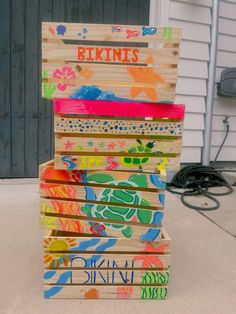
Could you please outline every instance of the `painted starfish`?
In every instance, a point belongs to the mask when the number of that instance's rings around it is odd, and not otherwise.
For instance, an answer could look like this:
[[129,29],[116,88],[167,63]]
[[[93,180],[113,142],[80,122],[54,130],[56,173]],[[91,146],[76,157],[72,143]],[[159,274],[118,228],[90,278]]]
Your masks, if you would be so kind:
[[[142,268],[149,268],[153,266],[157,267],[158,268],[163,268],[163,264],[162,262],[157,255],[153,256],[154,255],[146,254],[148,255],[143,255],[135,256],[134,259],[136,261],[138,260],[142,260],[143,261]],[[148,242],[143,252],[148,252],[148,253],[152,252],[159,253],[163,253],[165,250],[169,245],[168,243],[163,244],[156,248],[154,247],[152,243]]]
[[113,150],[115,149],[116,144],[113,142],[112,142],[106,146],[108,146],[108,149]]
[[[136,83],[143,83],[147,84],[148,83],[152,84],[163,83],[164,81],[163,77],[157,73],[155,73],[153,67],[129,67],[127,68],[128,72]],[[146,93],[146,94],[152,101],[156,101],[158,98],[157,93],[155,88],[151,87],[132,87],[131,90],[131,97],[134,98],[142,92]],[[151,61],[151,60],[150,56],[146,60],[149,65]]]
[[69,140],[66,140],[68,141],[64,144],[65,146],[65,150],[69,150],[73,148],[74,143]]

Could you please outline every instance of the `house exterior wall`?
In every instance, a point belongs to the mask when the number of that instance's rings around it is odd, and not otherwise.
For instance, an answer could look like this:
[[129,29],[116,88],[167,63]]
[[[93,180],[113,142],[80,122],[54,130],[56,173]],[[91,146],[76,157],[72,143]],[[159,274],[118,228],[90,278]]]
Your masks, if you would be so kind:
[[[222,150],[218,158],[219,161],[236,161],[236,98],[218,97],[215,89],[212,133],[211,152],[211,160],[214,160],[216,154],[220,144],[221,144],[225,134],[225,127],[222,121],[225,116],[229,115],[230,129],[228,137]],[[228,67],[236,67],[236,0],[225,1],[221,0],[220,2],[219,17],[219,30],[218,41],[217,56],[216,79],[216,83],[220,81],[220,77],[222,70]]]
[[186,104],[186,115],[184,127],[182,162],[188,163],[195,162],[201,162],[201,152],[203,145],[204,117],[205,111],[206,90],[208,75],[209,47],[210,41],[211,19],[211,14],[212,0],[206,0],[197,1],[191,0],[179,1],[169,0],[168,16],[170,25],[182,27],[183,31],[180,56],[179,77],[177,87],[176,103],[181,103]]

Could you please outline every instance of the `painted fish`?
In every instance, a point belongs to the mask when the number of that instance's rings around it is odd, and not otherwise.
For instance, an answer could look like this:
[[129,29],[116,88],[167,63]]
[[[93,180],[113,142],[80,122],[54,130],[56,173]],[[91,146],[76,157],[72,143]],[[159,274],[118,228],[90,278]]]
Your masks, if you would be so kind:
[[142,36],[150,35],[154,35],[157,31],[157,28],[155,27],[147,27],[143,26],[142,29]]
[[128,39],[132,37],[139,37],[140,36],[140,32],[136,30],[132,30],[128,29],[126,31],[127,35],[127,39]]
[[48,31],[53,35],[55,35],[55,30],[51,27],[49,27]]
[[112,33],[117,32],[121,32],[122,29],[121,26],[112,26]]
[[56,27],[57,33],[57,35],[62,35],[63,37],[66,31],[66,27],[63,25],[59,25]]

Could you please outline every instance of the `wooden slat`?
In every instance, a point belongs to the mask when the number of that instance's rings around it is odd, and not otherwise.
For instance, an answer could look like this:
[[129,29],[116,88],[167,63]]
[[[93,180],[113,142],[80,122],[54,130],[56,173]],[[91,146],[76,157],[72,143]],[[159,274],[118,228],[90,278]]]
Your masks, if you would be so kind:
[[169,280],[169,272],[165,270],[154,270],[150,271],[146,270],[128,270],[114,269],[104,270],[96,269],[92,270],[87,269],[83,270],[56,270],[51,278],[49,275],[51,271],[46,270],[44,273],[44,280],[45,284],[55,284],[63,277],[69,274],[68,283],[72,284],[91,285],[108,285],[124,284],[133,285],[154,286],[161,285],[167,285]]
[[77,153],[82,151],[87,153],[96,152],[102,152],[108,156],[110,152],[117,153],[126,152],[130,151],[130,149],[138,146],[141,147],[139,143],[141,141],[143,148],[147,147],[146,145],[152,143],[153,147],[152,152],[161,152],[164,154],[173,153],[178,154],[181,152],[182,144],[182,139],[180,138],[173,140],[161,140],[145,139],[139,140],[127,138],[117,139],[119,138],[105,138],[101,137],[97,138],[91,137],[75,137],[66,136],[55,134],[55,152],[65,152],[70,154]]
[[[130,238],[128,239],[120,237],[113,238],[95,237],[84,236],[73,233],[64,232],[53,230],[47,230],[44,237],[44,251],[52,253],[64,253],[66,252],[71,253],[82,252],[80,253],[93,252],[95,254],[101,253],[106,254],[111,251],[113,255],[117,253],[125,253],[130,254],[137,253],[138,255],[148,253],[166,253],[166,254],[170,252],[170,244],[171,240],[165,228],[162,228],[162,233],[160,237],[156,240],[150,243],[150,242],[141,241]],[[59,244],[54,246],[53,243]]]
[[[150,42],[157,43],[166,43],[179,44],[181,39],[181,28],[165,27],[160,27],[156,26],[156,33],[154,28],[153,33],[144,30],[141,28],[144,27],[149,28],[149,26],[121,25],[121,30],[117,31],[112,27],[117,25],[96,24],[74,23],[61,23],[43,22],[42,25],[42,37],[50,39],[53,38],[67,40],[95,41],[130,42],[141,42],[146,43]],[[146,32],[149,34],[144,35]],[[84,28],[85,32],[82,32]],[[132,32],[135,31],[136,33]]]
[[[47,77],[52,78],[57,75],[63,77],[62,74],[69,69],[74,72],[75,78],[70,80],[76,83],[85,83],[96,84],[100,81],[126,82],[130,82],[135,83],[132,77],[129,73],[126,65],[91,64],[87,63],[76,63],[67,61],[58,63],[51,61],[42,64],[43,71],[47,71]],[[165,68],[154,66],[151,69],[163,78],[163,82],[170,84],[175,84],[177,80],[177,68],[173,67]],[[134,69],[143,69],[143,71],[147,71],[147,67],[141,67],[133,66]],[[56,82],[61,82],[60,77],[58,77]],[[47,81],[47,79],[43,79],[43,81]],[[149,69],[150,73],[152,71]]]
[[156,169],[160,171],[165,170],[171,171],[172,170],[178,170],[180,160],[180,156],[172,157],[148,157],[143,159],[135,156],[135,165],[134,163],[134,159],[125,159],[127,162],[123,161],[125,157],[117,156],[97,156],[89,155],[85,156],[73,155],[61,155],[55,154],[55,169],[75,170],[76,169],[81,170],[85,169],[90,170],[128,170],[139,171],[141,166],[143,171],[153,171]]
[[113,286],[105,285],[101,286],[97,286],[71,285],[58,285],[44,285],[44,298],[67,298],[90,299],[142,299],[161,300],[166,298],[167,294],[167,286],[129,286],[125,285]]
[[[127,186],[127,181],[133,181],[134,177],[138,173],[128,171],[113,171],[112,173],[109,171],[89,171],[83,170],[77,171],[55,170],[53,160],[39,166],[39,177],[41,181],[66,182],[73,182],[79,185],[99,184],[101,186],[105,186],[110,187],[116,184],[118,179],[120,186]],[[165,173],[139,173],[139,185],[141,186],[136,185],[136,190],[140,190],[140,188],[151,189],[165,189],[165,185],[166,177]],[[124,182],[124,184],[121,183]]]
[[120,102],[118,101],[105,101],[101,100],[97,100],[95,104],[93,100],[63,99],[54,99],[54,112],[58,114],[83,115],[90,115],[90,118],[98,116],[113,117],[113,118],[118,117],[129,117],[129,119],[134,118],[172,119],[184,120],[185,105],[169,104],[161,104],[141,102],[132,102],[132,103],[125,101]]
[[[40,195],[43,197],[50,197],[55,198],[80,200],[101,202],[126,205],[130,207],[135,207],[138,205],[146,208],[153,207],[163,207],[164,194],[164,190],[150,192],[145,190],[141,191],[136,191],[136,184],[132,184],[131,181],[129,186],[127,181],[127,189],[118,186],[119,182],[116,183],[116,186],[109,187],[85,186],[80,186],[68,184],[62,184],[58,183],[40,183]],[[109,197],[105,197],[103,194],[105,189],[110,189]],[[140,202],[143,198],[146,202]],[[128,188],[132,186],[132,189],[128,189]],[[110,193],[114,196],[112,198]]]
[[[132,87],[126,86],[126,83],[122,84],[119,84],[116,86],[110,82],[105,82],[105,81],[100,84],[92,85],[91,87],[88,83],[84,83],[77,85],[70,85],[68,84],[65,90],[60,90],[55,83],[43,83],[42,91],[43,93],[43,97],[48,99],[57,98],[91,99],[98,100],[103,98],[103,94],[105,99],[110,100],[108,99],[123,101],[136,100],[152,102],[159,102],[168,101],[173,102],[175,98],[175,85],[171,86],[165,83],[161,84],[157,87],[153,85],[151,87],[147,87],[143,85],[136,87]],[[136,88],[135,90],[131,88]]]
[[[132,209],[127,207],[109,204],[109,206],[98,204],[75,202],[67,200],[41,199],[40,204],[40,209],[41,213],[46,213],[54,214],[58,216],[67,218],[69,216],[73,216],[74,219],[86,219],[92,218],[98,222],[109,223],[113,220],[115,223],[128,224],[126,225],[133,224],[157,225],[161,224],[162,219],[164,215],[163,211],[158,211],[150,209],[144,209],[136,208],[132,205]],[[96,208],[104,209],[105,213],[101,219],[101,216],[102,213],[98,210]]]
[[[55,43],[52,41],[47,41],[42,43],[42,55],[43,61],[45,60],[49,63],[62,60],[63,61],[68,61],[87,62],[91,64],[86,64],[90,71],[96,72],[91,63],[101,63],[99,62],[117,64],[115,63],[130,64],[153,64],[154,66],[166,64],[167,65],[177,65],[179,61],[179,48],[160,48],[158,49],[150,48],[132,47],[128,48],[124,47],[104,46],[65,44],[62,42]],[[127,66],[122,68],[127,70]],[[111,68],[115,68],[115,66],[111,66]]]
[[[52,269],[62,269],[70,267],[72,269],[110,269],[114,268],[129,269],[169,269],[170,265],[170,254],[163,254],[162,250],[167,247],[165,245],[160,247],[160,251],[158,254],[158,249],[155,254],[148,254],[142,253],[138,255],[136,254],[123,253],[121,254],[108,253],[104,254],[79,253],[55,253],[45,252],[44,257],[44,267]],[[53,241],[51,244],[53,245]]]
[[73,219],[67,218],[60,218],[55,216],[45,215],[42,214],[40,218],[41,226],[48,229],[78,233],[79,234],[81,233],[94,235],[101,235],[109,237],[123,237],[148,241],[153,241],[161,238],[161,226],[151,228],[147,226],[139,225],[132,225],[118,224],[113,223],[111,224],[106,223],[106,224],[92,220]]
[[[168,119],[160,121],[144,120],[137,121],[137,120],[114,119],[96,118],[86,118],[74,116],[69,117],[56,115],[54,119],[54,131],[58,133],[78,133],[78,135],[85,134],[100,134],[113,135],[133,135],[137,136],[140,135],[144,136],[148,135],[153,137],[156,136],[181,136],[183,131],[183,122],[179,121],[175,122]],[[168,140],[171,138],[167,138]]]

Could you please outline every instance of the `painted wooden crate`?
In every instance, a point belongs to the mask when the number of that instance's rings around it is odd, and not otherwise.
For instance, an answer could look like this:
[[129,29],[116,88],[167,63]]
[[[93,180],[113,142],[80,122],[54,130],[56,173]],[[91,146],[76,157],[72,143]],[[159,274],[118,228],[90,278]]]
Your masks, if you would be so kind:
[[163,229],[163,235],[158,241],[150,242],[120,238],[91,237],[81,236],[71,233],[55,231],[47,231],[44,240],[44,294],[45,298],[117,299],[164,299],[167,295],[167,287],[169,278],[170,256],[170,239],[166,231]]
[[166,169],[167,170],[177,170],[179,166],[182,141],[182,137],[184,113],[184,105],[178,105],[156,104],[151,103],[102,101],[94,101],[62,99],[54,99],[55,123],[55,167],[58,169],[66,169],[70,170],[77,169],[116,170],[151,171]]
[[[177,68],[179,60],[179,46],[181,39],[181,29],[169,26],[165,27],[158,27],[127,25],[115,25],[51,22],[43,22],[42,27],[42,95],[46,98],[60,98],[118,100],[140,100],[157,102],[166,101],[174,101],[178,73]],[[147,47],[149,43],[158,44],[155,48]],[[133,45],[139,42],[139,47]],[[97,45],[98,40],[101,44]]]
[[158,173],[142,173],[123,171],[113,171],[59,170],[55,169],[52,161],[40,166],[40,201],[41,223],[45,228],[74,232],[106,236],[123,236],[127,238],[131,238],[152,241],[161,236],[162,219],[164,214],[165,184],[165,175]]

